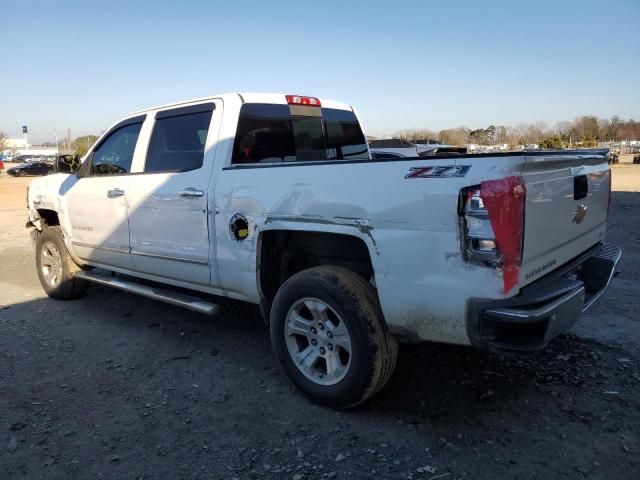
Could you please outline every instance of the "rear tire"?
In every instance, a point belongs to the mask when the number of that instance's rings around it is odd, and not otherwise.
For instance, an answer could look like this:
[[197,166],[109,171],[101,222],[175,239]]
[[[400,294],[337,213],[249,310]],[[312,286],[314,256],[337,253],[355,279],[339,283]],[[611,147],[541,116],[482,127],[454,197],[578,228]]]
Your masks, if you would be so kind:
[[317,403],[338,408],[352,407],[365,401],[384,387],[393,373],[397,357],[397,342],[387,329],[375,290],[367,281],[349,269],[335,266],[321,266],[302,271],[294,275],[283,284],[277,293],[272,306],[270,318],[271,341],[278,363],[290,379],[306,397]]
[[86,293],[87,284],[84,280],[74,277],[74,273],[80,269],[70,256],[66,248],[62,231],[59,226],[52,226],[44,229],[38,236],[36,243],[36,266],[39,279],[43,288],[49,297],[61,300],[75,299],[82,296]]

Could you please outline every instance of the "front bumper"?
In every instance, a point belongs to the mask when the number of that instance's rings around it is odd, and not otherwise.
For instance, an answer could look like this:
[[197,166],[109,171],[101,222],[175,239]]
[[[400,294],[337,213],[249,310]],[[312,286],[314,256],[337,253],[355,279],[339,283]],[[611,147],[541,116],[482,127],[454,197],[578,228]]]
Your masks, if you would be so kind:
[[468,304],[467,329],[472,345],[492,350],[531,351],[541,349],[553,338],[566,331],[577,322],[582,312],[586,311],[604,292],[609,285],[622,252],[619,247],[609,244],[600,244],[548,275],[521,290],[520,294],[509,299],[496,301],[479,299],[472,299]]

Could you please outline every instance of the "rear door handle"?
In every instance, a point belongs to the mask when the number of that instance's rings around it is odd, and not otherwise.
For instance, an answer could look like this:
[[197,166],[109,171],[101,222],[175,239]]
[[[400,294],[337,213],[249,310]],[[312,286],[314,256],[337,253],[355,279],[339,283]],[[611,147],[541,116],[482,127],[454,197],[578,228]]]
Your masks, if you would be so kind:
[[179,192],[179,195],[185,197],[201,197],[204,195],[204,191],[195,189],[196,188],[189,187]]
[[114,198],[119,197],[124,195],[125,193],[123,190],[116,188],[115,189],[111,189],[107,191],[107,197],[110,198]]

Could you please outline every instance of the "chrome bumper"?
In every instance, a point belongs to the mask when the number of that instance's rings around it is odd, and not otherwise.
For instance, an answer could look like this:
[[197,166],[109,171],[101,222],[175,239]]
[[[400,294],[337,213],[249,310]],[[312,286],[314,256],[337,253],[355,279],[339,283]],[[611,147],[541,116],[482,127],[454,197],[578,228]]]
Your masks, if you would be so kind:
[[540,280],[524,288],[518,296],[503,301],[490,301],[474,300],[470,304],[467,327],[471,341],[477,346],[494,350],[532,351],[542,348],[553,338],[571,328],[579,318],[604,292],[609,285],[622,252],[619,247],[609,244],[602,244],[586,254],[581,256]]

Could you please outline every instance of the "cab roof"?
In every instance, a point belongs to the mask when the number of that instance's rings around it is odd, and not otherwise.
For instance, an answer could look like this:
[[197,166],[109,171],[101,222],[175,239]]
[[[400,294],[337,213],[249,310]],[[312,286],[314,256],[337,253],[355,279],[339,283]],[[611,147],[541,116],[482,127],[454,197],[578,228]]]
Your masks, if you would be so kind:
[[[130,116],[142,114],[146,113],[150,111],[159,110],[191,104],[204,102],[216,99],[231,99],[231,97],[239,98],[244,103],[254,103],[287,104],[286,94],[270,93],[242,92],[244,93],[228,93],[186,100],[157,106],[148,108],[131,113]],[[353,111],[353,109],[349,104],[319,97],[322,107],[338,109],[342,110]]]

